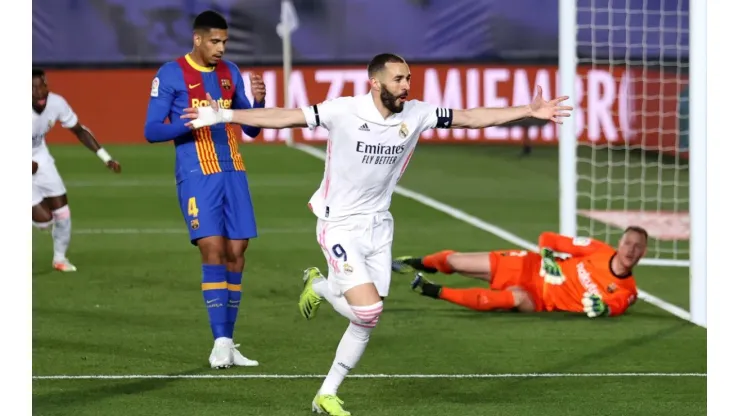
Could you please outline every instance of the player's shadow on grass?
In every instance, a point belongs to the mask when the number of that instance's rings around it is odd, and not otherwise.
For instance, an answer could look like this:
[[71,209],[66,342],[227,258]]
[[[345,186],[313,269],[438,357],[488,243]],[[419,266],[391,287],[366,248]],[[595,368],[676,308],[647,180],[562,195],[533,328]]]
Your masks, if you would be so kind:
[[[117,380],[87,380],[73,382],[61,381],[66,384],[59,386],[69,388],[47,394],[34,393],[32,403],[34,414],[58,413],[62,409],[73,410],[80,404],[88,404],[92,402],[105,400],[124,395],[139,395],[165,388],[174,382],[184,380],[180,378],[166,378],[164,379],[145,379],[132,382]],[[199,374],[210,368],[203,366],[186,371],[167,375],[176,377]],[[60,381],[41,380],[34,383],[60,383]],[[91,388],[79,388],[82,383],[89,384]],[[101,382],[106,384],[101,386]]]
[[[422,310],[410,308],[400,308],[398,309],[393,309],[393,313],[422,313],[427,316],[432,315],[449,318],[458,319],[495,320],[502,320],[519,319],[533,321],[568,321],[572,320],[581,321],[588,320],[584,314],[578,313],[559,312],[537,313],[521,313],[513,311],[480,312],[464,309],[432,309]],[[606,325],[636,318],[663,321],[675,321],[679,322],[683,320],[668,313],[661,312],[629,311],[622,316],[614,318],[599,319],[599,322]]]
[[53,273],[57,271],[52,268],[53,267],[39,267],[35,265],[32,265],[32,277],[50,276]]
[[[423,401],[431,394],[447,403],[468,403],[491,404],[512,403],[520,399],[519,392],[533,389],[532,383],[545,383],[552,382],[551,378],[543,377],[517,378],[490,380],[485,381],[490,384],[484,396],[477,390],[470,390],[466,384],[453,381],[446,383],[436,379],[414,379],[414,389],[403,390],[403,400],[417,399]],[[582,355],[577,355],[564,361],[544,366],[532,372],[543,374],[553,374],[579,372],[580,368],[593,368],[592,363],[622,355],[629,354],[632,350],[643,347],[672,335],[694,325],[688,322],[680,321],[675,324],[641,336],[622,340],[604,348]],[[518,387],[527,384],[525,390]],[[396,399],[390,396],[385,399],[390,400]]]

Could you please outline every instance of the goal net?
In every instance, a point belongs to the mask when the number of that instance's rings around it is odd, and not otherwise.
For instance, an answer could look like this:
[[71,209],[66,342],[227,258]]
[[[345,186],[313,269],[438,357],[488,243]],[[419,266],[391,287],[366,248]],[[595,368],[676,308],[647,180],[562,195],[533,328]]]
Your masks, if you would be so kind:
[[651,236],[648,258],[642,264],[688,266],[690,228],[689,224],[688,115],[689,0],[576,0],[577,9],[576,26],[577,57],[576,100],[580,102],[576,132],[579,138],[576,156],[577,228],[579,235],[587,235],[615,244],[628,225],[643,226]]

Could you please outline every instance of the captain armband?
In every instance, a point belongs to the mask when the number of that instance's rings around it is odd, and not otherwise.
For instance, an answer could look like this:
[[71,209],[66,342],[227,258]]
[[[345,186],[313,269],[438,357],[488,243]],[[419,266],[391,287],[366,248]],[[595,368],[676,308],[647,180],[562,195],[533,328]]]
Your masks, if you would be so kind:
[[435,128],[451,128],[452,124],[453,114],[453,110],[449,108],[437,108],[436,113],[437,122],[436,123]]

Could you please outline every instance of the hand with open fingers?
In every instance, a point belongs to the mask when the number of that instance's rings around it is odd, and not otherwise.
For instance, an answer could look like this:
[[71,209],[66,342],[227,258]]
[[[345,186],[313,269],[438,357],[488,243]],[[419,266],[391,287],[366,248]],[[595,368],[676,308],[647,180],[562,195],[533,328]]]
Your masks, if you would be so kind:
[[230,122],[234,111],[221,109],[216,101],[207,92],[206,99],[210,102],[210,106],[205,107],[189,108],[184,109],[184,113],[180,118],[192,120],[184,124],[191,129],[197,129],[217,124]]
[[589,318],[593,318],[603,316],[608,316],[610,311],[608,306],[603,300],[601,296],[597,294],[592,294],[585,292],[582,299],[583,310]]
[[561,117],[570,117],[570,113],[573,109],[573,107],[560,105],[560,103],[570,98],[567,96],[563,96],[547,101],[542,98],[542,88],[538,85],[536,88],[536,95],[530,105],[532,113],[532,117],[539,119],[549,120],[562,125]]
[[263,103],[265,99],[266,95],[266,88],[263,80],[261,76],[250,72],[249,76],[252,94],[254,98],[254,103]]

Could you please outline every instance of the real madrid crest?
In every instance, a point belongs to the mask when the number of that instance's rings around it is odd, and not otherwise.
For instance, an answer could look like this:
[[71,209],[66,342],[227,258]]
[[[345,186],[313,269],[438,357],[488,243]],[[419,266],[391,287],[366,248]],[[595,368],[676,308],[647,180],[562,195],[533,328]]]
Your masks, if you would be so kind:
[[349,275],[353,273],[353,269],[352,266],[347,263],[344,263],[343,267],[344,271],[345,274]]
[[399,132],[399,134],[401,138],[405,138],[407,137],[409,133],[407,125],[404,123],[402,123]]
[[221,79],[221,86],[226,90],[230,90],[231,88],[231,83],[229,79]]

